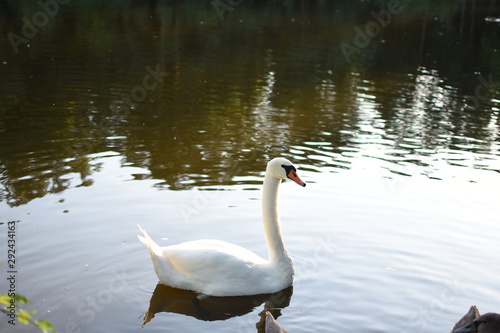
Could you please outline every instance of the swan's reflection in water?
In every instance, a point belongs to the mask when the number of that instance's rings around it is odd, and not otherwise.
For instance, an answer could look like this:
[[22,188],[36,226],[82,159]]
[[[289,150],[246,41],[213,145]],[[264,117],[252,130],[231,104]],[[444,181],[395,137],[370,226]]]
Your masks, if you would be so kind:
[[[228,297],[210,297],[200,300],[196,298],[197,294],[191,291],[183,290],[170,287],[159,283],[156,287],[150,300],[150,304],[144,316],[143,326],[153,319],[156,313],[163,312],[168,312],[181,314],[194,317],[198,319],[207,321],[224,320],[234,317],[243,315],[251,312],[257,307],[264,304],[264,308],[260,315],[260,320],[257,324],[258,332],[265,332],[266,316],[269,312],[276,320],[281,314],[281,310],[289,305],[293,290],[292,286],[272,294],[263,294],[250,296]],[[272,323],[269,319],[267,327],[271,325],[277,326],[276,322]],[[276,332],[285,332],[278,329]]]

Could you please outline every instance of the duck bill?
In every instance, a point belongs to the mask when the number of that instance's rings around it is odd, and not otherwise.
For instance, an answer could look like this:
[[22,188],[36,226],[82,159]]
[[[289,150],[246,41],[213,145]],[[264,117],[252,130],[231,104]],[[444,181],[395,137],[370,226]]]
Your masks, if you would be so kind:
[[299,185],[303,187],[307,186],[306,185],[306,183],[300,179],[296,172],[293,170],[292,170],[288,173],[287,177],[292,180]]

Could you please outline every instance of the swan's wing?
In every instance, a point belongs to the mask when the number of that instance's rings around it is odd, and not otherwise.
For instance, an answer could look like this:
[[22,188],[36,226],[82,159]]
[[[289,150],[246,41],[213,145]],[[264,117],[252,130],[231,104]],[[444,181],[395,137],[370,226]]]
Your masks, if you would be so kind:
[[201,281],[228,281],[248,278],[247,274],[258,274],[260,270],[256,267],[266,265],[267,260],[244,248],[230,243],[216,240],[198,240],[165,247],[162,250],[164,256],[168,258],[177,271],[194,280]]

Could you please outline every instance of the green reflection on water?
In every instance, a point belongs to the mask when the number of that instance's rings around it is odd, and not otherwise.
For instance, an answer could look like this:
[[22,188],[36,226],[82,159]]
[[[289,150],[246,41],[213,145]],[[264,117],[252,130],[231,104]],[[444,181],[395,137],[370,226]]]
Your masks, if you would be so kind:
[[[277,154],[297,158],[312,171],[319,167],[348,168],[352,159],[365,155],[399,164],[406,163],[435,168],[426,158],[444,149],[488,155],[485,159],[498,159],[498,142],[500,99],[499,85],[500,69],[498,24],[485,18],[500,15],[493,5],[478,5],[473,8],[467,3],[404,2],[378,28],[370,32],[378,17],[389,10],[386,2],[311,2],[307,4],[292,1],[265,3],[258,1],[241,3],[220,15],[210,2],[199,4],[195,2],[172,3],[115,1],[104,5],[93,1],[62,4],[26,43],[20,42],[16,53],[9,38],[2,39],[2,63],[0,67],[0,167],[1,199],[13,206],[70,187],[73,173],[79,174],[79,186],[92,185],[90,175],[99,168],[89,155],[112,150],[124,156],[124,163],[150,169],[152,178],[163,180],[158,186],[173,189],[186,189],[194,186],[237,183],[235,176],[258,176],[265,161]],[[23,36],[23,16],[31,20],[42,10],[36,2],[6,2],[2,16],[1,30]],[[308,142],[326,142],[331,144],[308,153]],[[347,58],[341,47],[344,42],[358,49]],[[473,165],[478,168],[497,171],[493,166]],[[360,154],[345,154],[346,149]]]

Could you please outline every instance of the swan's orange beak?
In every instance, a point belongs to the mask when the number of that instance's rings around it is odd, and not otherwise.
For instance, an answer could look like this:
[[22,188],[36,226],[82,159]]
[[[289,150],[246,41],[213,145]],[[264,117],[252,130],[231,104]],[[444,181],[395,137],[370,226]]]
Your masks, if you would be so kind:
[[303,187],[307,186],[306,185],[306,183],[300,179],[295,170],[292,169],[287,175],[288,178],[292,180],[299,185]]

